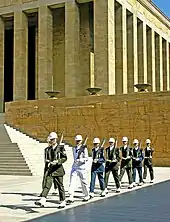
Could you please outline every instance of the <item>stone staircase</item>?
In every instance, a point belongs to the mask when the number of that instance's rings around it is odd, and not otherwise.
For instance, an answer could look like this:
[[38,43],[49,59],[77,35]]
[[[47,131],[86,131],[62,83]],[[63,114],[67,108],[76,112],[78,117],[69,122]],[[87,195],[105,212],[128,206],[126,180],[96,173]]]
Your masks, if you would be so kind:
[[[43,175],[44,167],[44,150],[47,146],[47,143],[42,143],[34,139],[14,128],[5,124],[4,125],[6,130],[12,142],[13,143],[17,144],[31,172],[33,176],[41,176]],[[68,159],[64,165],[64,166],[66,173],[70,173],[70,171],[73,159],[72,154],[72,147],[66,144],[64,144],[68,158]]]
[[9,136],[3,123],[4,123],[4,114],[1,113],[0,116],[0,175],[16,175],[31,176],[32,174],[21,152],[17,144],[18,143],[12,143],[12,142]]

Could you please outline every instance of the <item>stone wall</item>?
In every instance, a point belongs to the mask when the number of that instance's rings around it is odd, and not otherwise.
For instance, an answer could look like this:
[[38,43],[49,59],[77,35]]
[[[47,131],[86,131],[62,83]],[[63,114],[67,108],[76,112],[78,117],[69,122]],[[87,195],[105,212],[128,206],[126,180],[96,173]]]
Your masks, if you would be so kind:
[[156,151],[154,161],[155,165],[170,166],[170,92],[156,92],[154,93],[134,93],[126,95],[106,96],[88,96],[73,98],[68,98],[28,101],[19,101],[6,103],[6,122],[11,125],[41,140],[45,140],[50,131],[56,131],[59,133],[63,132],[65,141],[72,143],[74,142],[74,136],[78,133],[84,136],[87,134],[89,137],[88,144],[91,148],[93,137],[98,136],[101,138],[108,138],[111,136],[118,137],[118,145],[121,145],[121,136],[129,136],[131,145],[132,139],[137,138],[142,141],[142,146],[144,146],[145,138],[151,138],[154,147]]

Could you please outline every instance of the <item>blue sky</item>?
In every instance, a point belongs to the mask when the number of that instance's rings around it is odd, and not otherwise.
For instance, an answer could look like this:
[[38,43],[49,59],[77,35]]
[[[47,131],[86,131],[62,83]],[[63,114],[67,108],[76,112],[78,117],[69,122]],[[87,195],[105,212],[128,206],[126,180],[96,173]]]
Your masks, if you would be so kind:
[[164,14],[166,14],[170,19],[170,0],[152,0],[161,10],[162,12],[163,10]]

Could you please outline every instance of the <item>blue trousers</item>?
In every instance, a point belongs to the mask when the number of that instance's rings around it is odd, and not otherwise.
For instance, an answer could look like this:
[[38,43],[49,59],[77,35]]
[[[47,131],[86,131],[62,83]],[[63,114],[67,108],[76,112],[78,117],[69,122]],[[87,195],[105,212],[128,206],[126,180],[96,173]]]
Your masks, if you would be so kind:
[[139,177],[139,183],[142,183],[143,182],[142,175],[142,167],[133,167],[132,171],[133,170],[132,178],[133,176],[133,182],[136,182],[136,169],[138,171]]
[[105,190],[104,176],[104,172],[91,171],[91,177],[90,188],[90,192],[93,193],[94,193],[95,184],[96,178],[96,174],[98,176],[99,184],[100,184],[100,188],[102,191]]

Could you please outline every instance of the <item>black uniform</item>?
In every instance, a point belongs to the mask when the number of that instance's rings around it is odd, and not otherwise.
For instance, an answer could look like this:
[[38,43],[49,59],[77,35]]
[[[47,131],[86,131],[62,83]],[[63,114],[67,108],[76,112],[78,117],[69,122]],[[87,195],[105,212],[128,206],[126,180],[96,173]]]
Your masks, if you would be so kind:
[[105,186],[107,189],[108,183],[110,172],[112,172],[115,182],[117,188],[121,187],[120,186],[119,178],[118,173],[120,162],[120,152],[119,148],[117,148],[113,147],[111,151],[109,146],[107,149],[106,147],[106,158],[105,175]]
[[136,182],[136,170],[138,171],[139,177],[139,183],[142,183],[143,182],[142,175],[142,165],[143,157],[143,153],[141,148],[137,147],[138,148],[133,148],[133,159],[132,164],[133,178],[133,182]]
[[122,158],[121,162],[120,171],[119,180],[121,181],[123,176],[126,170],[128,176],[129,184],[132,184],[132,162],[133,152],[132,148],[131,148],[127,146],[124,146],[120,148],[120,149],[122,153]]
[[59,145],[54,148],[51,146],[45,149],[45,159],[46,157],[45,164],[46,162],[45,168],[45,172],[43,184],[43,190],[41,194],[42,197],[47,197],[52,185],[52,181],[53,183],[54,179],[58,187],[60,200],[61,201],[65,200],[65,192],[63,184],[63,176],[66,174],[62,165],[67,159],[66,152],[64,148],[64,146],[59,146]]
[[147,175],[147,168],[149,168],[150,175],[150,179],[153,180],[154,178],[153,167],[152,162],[152,158],[154,150],[154,149],[150,147],[146,147],[144,151],[144,170],[143,179],[146,179]]

